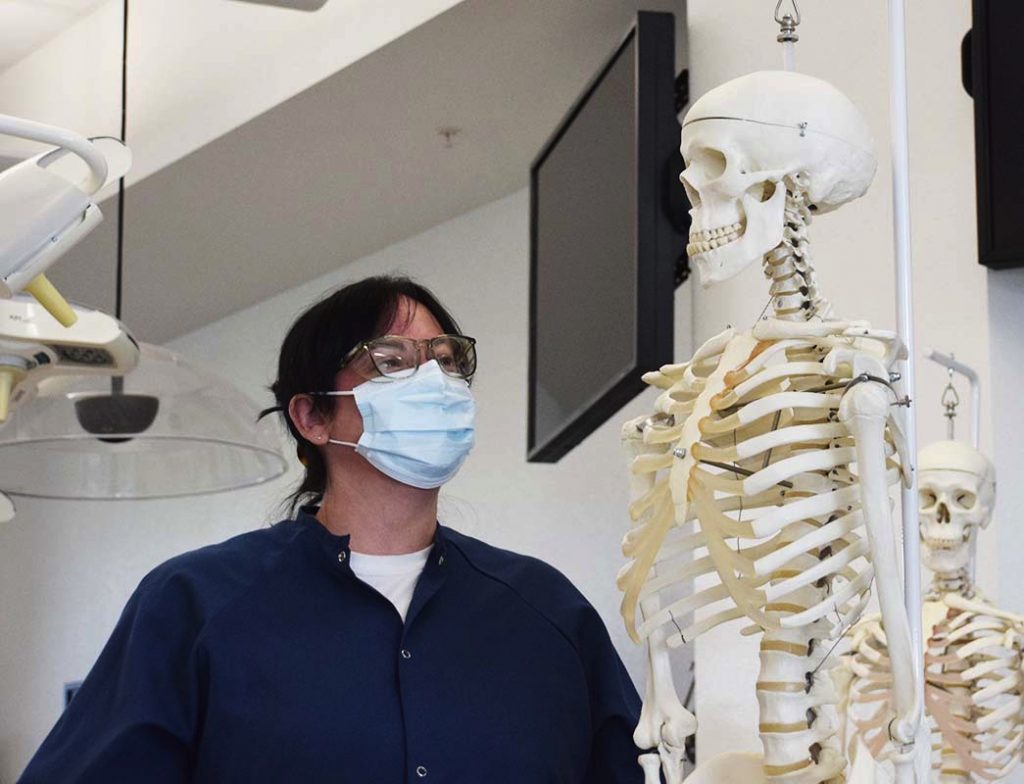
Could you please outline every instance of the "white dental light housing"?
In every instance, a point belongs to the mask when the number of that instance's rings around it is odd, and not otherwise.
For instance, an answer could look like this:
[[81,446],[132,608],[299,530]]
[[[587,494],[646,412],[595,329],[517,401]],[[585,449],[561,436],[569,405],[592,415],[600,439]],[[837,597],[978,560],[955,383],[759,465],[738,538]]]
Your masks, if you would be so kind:
[[275,479],[287,470],[279,425],[270,419],[257,422],[258,407],[233,386],[214,375],[195,368],[167,349],[143,343],[138,365],[122,378],[96,376],[52,377],[40,381],[31,404],[14,409],[6,424],[0,427],[0,490],[10,495],[60,499],[117,500],[166,498],[234,490]]
[[70,131],[6,115],[0,115],[0,133],[57,146],[0,172],[0,298],[9,298],[22,291],[30,292],[65,327],[74,323],[74,312],[46,279],[44,274],[53,263],[93,230],[102,221],[102,213],[93,198],[106,184],[123,176],[131,166],[131,155],[124,143],[112,138],[86,139]]

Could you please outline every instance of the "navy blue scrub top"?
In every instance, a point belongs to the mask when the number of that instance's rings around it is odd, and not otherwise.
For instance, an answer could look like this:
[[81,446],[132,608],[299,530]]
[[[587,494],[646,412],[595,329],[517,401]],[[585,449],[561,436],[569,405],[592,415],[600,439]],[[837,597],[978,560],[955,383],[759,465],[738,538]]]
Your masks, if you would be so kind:
[[404,623],[390,601],[357,578],[348,566],[349,537],[332,535],[306,506],[296,518],[173,558],[148,574],[135,591],[93,669],[19,780],[25,784],[162,782],[389,784],[578,784],[641,784],[643,777],[631,736],[639,715],[640,700],[597,612],[561,573],[536,559],[503,551],[440,525]]

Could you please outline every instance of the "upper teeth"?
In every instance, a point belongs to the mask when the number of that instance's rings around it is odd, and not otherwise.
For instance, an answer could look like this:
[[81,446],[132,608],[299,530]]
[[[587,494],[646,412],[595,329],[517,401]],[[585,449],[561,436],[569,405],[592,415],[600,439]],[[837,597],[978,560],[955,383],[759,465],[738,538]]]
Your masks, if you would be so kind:
[[723,246],[738,239],[743,234],[743,225],[738,222],[733,224],[711,229],[694,231],[690,233],[687,249],[688,255],[691,256]]

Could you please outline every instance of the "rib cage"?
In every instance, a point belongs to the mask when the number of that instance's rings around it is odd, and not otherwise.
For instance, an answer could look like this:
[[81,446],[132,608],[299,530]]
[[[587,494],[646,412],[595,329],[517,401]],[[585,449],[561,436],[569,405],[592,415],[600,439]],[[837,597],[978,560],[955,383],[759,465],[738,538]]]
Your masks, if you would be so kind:
[[[833,331],[806,338],[759,340],[751,333],[726,332],[704,345],[689,364],[664,367],[644,379],[661,390],[654,416],[629,422],[624,432],[633,458],[634,498],[629,511],[635,524],[622,543],[628,561],[618,576],[627,628],[638,641],[662,629],[669,648],[678,646],[723,623],[746,616],[752,623],[743,633],[768,632],[762,646],[762,681],[771,680],[770,687],[759,691],[766,774],[771,781],[818,782],[835,780],[844,766],[835,736],[834,703],[826,671],[812,677],[832,645],[823,645],[858,618],[867,602],[873,572],[862,527],[853,440],[837,414],[845,385],[852,381],[850,364],[825,361],[834,350],[867,354],[888,365],[894,352],[886,337],[838,323]],[[635,619],[638,602],[674,590],[701,576],[701,589],[673,599],[647,618]],[[794,642],[789,653],[800,663],[765,654],[765,645],[782,646],[788,630],[807,631],[807,652],[798,658]],[[890,485],[900,480],[892,431],[886,438]],[[803,723],[791,721],[797,693],[814,708],[799,711]],[[792,683],[777,680],[779,670],[789,670]]]
[[1004,778],[1019,761],[1024,734],[1021,693],[1021,632],[1001,618],[972,612],[954,611],[933,628],[925,658],[926,678],[925,698],[935,727],[942,738],[943,756],[935,765],[942,769],[956,768],[974,776],[973,780],[990,781]]
[[858,623],[854,629],[848,666],[854,676],[851,682],[847,711],[855,731],[862,739],[874,760],[884,761],[891,753],[887,732],[887,724],[893,712],[890,700],[892,685],[892,678],[885,635],[878,616],[871,616]]
[[[1022,681],[1021,630],[1001,616],[954,610],[932,628],[925,656],[925,696],[932,733],[932,770],[945,782],[969,783],[1004,779],[1019,762],[1024,741],[1024,711],[1022,707]],[[891,687],[886,640],[876,616],[858,623],[853,637],[850,664],[852,676],[849,713],[855,730],[875,759],[885,761],[893,752],[886,733]]]
[[[634,525],[624,538],[623,551],[629,560],[618,576],[628,628],[638,642],[655,627],[722,600],[727,607],[670,635],[670,645],[679,645],[718,625],[745,615],[763,629],[790,627],[809,623],[837,608],[834,628],[844,627],[861,612],[872,574],[860,528],[857,480],[851,469],[853,441],[836,416],[842,385],[850,381],[849,372],[828,376],[822,361],[833,347],[849,345],[849,338],[840,336],[756,344],[757,355],[732,372],[721,370],[722,350],[734,335],[727,332],[702,347],[691,363],[665,367],[644,377],[646,382],[663,389],[654,415],[629,423],[632,470],[640,487],[629,508]],[[636,601],[681,582],[715,572],[719,582],[635,625]],[[686,418],[692,415],[712,373],[724,376],[723,389],[709,397],[709,412],[699,420],[701,438],[690,447],[695,464],[685,476],[679,476],[679,442]],[[835,579],[837,591],[806,613],[766,607],[785,604],[786,597],[810,581],[807,569],[816,569],[812,581]],[[684,553],[693,553],[693,560],[668,572],[661,567]],[[890,484],[897,482],[899,470],[889,438]],[[783,443],[768,450],[766,436],[782,434]],[[822,561],[817,556],[831,545],[831,553]],[[676,519],[677,508],[685,511],[685,520]],[[835,385],[834,391],[813,391]]]

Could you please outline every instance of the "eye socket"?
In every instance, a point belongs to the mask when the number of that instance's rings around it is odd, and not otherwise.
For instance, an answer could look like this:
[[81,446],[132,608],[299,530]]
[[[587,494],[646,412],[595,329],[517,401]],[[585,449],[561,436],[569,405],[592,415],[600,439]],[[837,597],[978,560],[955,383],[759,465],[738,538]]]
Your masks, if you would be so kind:
[[966,491],[955,494],[954,499],[955,503],[960,507],[964,509],[972,509],[975,505],[977,501],[977,497],[973,492]]
[[926,489],[922,489],[919,494],[919,507],[921,511],[931,510],[937,503],[937,498],[934,492]]
[[695,151],[690,160],[688,168],[698,168],[702,177],[709,181],[720,177],[726,170],[728,163],[726,156],[720,151],[712,148],[702,148]]

